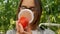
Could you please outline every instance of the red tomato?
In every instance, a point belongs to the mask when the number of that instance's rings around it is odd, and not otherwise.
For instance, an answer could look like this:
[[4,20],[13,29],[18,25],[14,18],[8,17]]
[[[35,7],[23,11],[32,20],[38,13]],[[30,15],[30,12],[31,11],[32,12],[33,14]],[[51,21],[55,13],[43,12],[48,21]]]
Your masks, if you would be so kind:
[[27,25],[28,26],[29,21],[26,17],[22,17],[18,20],[19,22],[17,23],[21,23],[24,29]]

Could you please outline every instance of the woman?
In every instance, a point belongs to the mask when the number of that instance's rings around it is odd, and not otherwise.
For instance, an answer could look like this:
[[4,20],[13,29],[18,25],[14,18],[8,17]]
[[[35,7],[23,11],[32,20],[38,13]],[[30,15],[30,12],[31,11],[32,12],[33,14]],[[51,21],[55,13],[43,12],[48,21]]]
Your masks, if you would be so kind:
[[[42,13],[41,3],[40,0],[22,0],[20,1],[20,4],[18,9],[18,14],[20,12],[20,10],[22,10],[22,9],[29,9],[29,10],[32,10],[33,13],[34,13],[34,19],[31,24],[29,24],[28,28],[26,30],[24,30],[21,24],[18,25],[18,23],[17,23],[18,21],[16,22],[16,30],[9,30],[9,31],[7,31],[7,34],[51,34],[51,33],[54,34],[54,33],[52,33],[54,31],[48,30],[47,28],[46,30],[43,30],[42,28],[39,28],[38,24],[39,25],[40,18]],[[47,32],[48,32],[48,33],[45,33],[47,29],[48,30]],[[49,33],[49,32],[51,32]]]
[[[32,23],[31,22],[30,27],[32,30],[36,30],[40,20],[41,13],[42,13],[41,9],[42,9],[38,1],[40,0],[21,0],[21,1],[18,11],[19,11],[23,9],[29,9],[33,11],[34,15],[34,19]],[[29,33],[31,34],[31,30]],[[20,12],[18,12],[18,13],[19,13]],[[17,27],[17,29],[18,29],[18,28]],[[22,29],[21,28],[21,30],[22,30]],[[28,28],[28,30],[29,30],[29,29]]]

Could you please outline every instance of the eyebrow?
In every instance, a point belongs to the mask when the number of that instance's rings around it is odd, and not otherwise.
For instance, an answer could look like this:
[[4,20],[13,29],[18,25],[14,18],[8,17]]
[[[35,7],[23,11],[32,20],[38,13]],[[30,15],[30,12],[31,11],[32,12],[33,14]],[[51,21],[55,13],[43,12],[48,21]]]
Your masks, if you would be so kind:
[[[22,5],[21,7],[23,7],[28,8],[27,6]],[[28,7],[30,8],[35,8],[35,6],[31,6],[31,7]]]

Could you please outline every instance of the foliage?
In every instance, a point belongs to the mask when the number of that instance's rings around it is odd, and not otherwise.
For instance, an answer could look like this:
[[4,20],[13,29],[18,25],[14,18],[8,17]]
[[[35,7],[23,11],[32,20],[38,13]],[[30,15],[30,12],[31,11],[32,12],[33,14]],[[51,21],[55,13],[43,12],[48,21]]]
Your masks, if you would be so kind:
[[[6,32],[8,29],[12,29],[14,24],[15,27],[16,15],[17,11],[20,0],[0,0],[0,31]],[[41,0],[42,4],[42,12],[43,10],[41,17],[41,21],[39,22],[43,23],[48,22],[55,23],[59,23],[60,25],[60,7],[59,3],[60,5],[60,0]],[[56,30],[58,28],[55,29],[52,27],[53,30]]]
[[12,28],[12,25],[16,19],[16,15],[18,6],[19,0],[0,0],[0,31],[5,31]]
[[[60,6],[59,8],[60,4],[59,6],[60,0],[41,0],[42,2],[42,7],[43,13],[42,11],[41,21],[39,22],[44,23],[56,23],[60,24]],[[58,30],[60,27],[54,27],[50,26],[49,28],[50,28],[57,33],[56,30]]]

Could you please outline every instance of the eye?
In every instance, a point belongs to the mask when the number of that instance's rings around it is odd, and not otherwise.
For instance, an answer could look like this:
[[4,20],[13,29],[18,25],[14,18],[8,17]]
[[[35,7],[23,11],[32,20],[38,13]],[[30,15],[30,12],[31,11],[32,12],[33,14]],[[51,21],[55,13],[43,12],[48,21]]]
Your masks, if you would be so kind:
[[22,9],[26,9],[28,7],[24,6],[19,7]]
[[31,7],[29,8],[33,11],[36,10],[36,7]]

